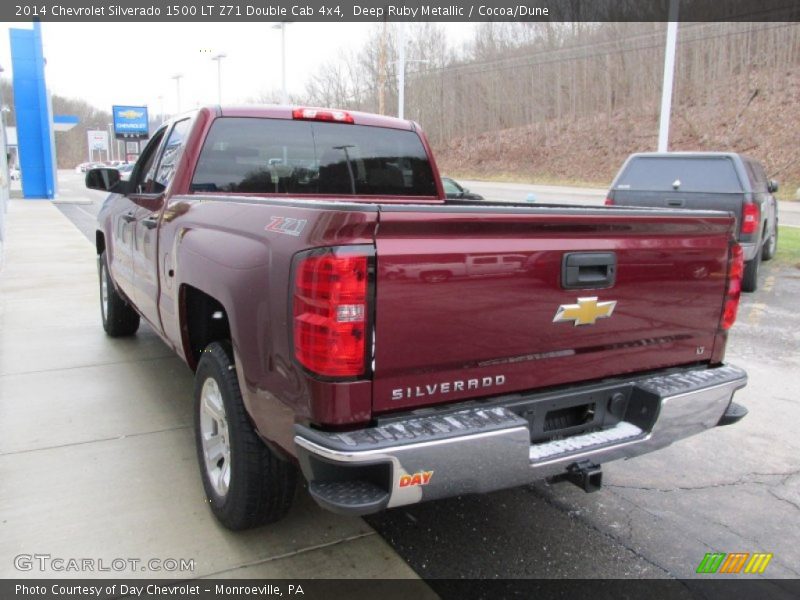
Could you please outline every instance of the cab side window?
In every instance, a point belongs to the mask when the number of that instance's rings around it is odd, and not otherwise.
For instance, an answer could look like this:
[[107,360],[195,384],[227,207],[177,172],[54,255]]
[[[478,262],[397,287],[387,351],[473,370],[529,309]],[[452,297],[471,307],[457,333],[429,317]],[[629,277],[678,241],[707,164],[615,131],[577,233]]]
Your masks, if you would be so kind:
[[152,191],[156,193],[164,191],[171,181],[174,175],[175,170],[183,148],[187,134],[188,136],[190,120],[185,118],[175,124],[167,139],[152,185]]
[[133,188],[136,193],[149,193],[151,190],[151,184],[155,175],[155,167],[158,148],[163,138],[166,128],[162,128],[156,132],[149,142],[140,156],[134,169],[132,177],[134,184]]
[[759,183],[759,190],[767,192],[768,184],[767,177],[762,165],[759,163],[754,163],[754,169],[757,179]]
[[751,161],[745,163],[753,192],[766,192],[766,180],[763,171],[758,164]]

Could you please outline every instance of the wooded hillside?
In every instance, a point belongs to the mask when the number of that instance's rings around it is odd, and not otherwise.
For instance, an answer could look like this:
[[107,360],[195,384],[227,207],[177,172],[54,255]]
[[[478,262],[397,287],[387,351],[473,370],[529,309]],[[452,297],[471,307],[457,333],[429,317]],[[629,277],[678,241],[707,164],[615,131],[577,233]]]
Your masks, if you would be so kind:
[[[487,23],[479,26],[474,39],[459,50],[448,45],[442,28],[434,23],[407,26],[407,56],[412,62],[407,65],[406,117],[419,121],[429,135],[444,169],[461,174],[525,177],[607,182],[630,151],[656,149],[666,26],[660,23]],[[670,149],[732,150],[750,153],[765,162],[771,175],[787,182],[800,183],[800,23],[688,23],[679,27]],[[377,26],[368,45],[341,64],[323,67],[307,88],[308,102],[394,114],[397,106],[396,63],[397,28]]]

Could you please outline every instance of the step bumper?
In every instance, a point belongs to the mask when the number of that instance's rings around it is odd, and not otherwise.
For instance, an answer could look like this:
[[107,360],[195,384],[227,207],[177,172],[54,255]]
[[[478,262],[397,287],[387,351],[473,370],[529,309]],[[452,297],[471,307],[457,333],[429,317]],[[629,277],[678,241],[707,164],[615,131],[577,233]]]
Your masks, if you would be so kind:
[[[442,411],[392,422],[381,426],[343,433],[322,432],[297,424],[295,441],[298,458],[311,494],[321,506],[341,514],[368,514],[388,508],[468,493],[485,492],[512,487],[567,473],[571,466],[584,461],[598,464],[648,453],[723,423],[735,392],[747,384],[747,375],[742,369],[729,365],[714,368],[675,372],[629,380],[632,402],[625,419],[608,428],[553,440],[531,443],[530,423],[513,411],[513,406],[480,405],[453,412]],[[643,421],[636,416],[648,410],[640,407],[650,406],[651,417]],[[581,393],[581,387],[575,387],[575,394]]]

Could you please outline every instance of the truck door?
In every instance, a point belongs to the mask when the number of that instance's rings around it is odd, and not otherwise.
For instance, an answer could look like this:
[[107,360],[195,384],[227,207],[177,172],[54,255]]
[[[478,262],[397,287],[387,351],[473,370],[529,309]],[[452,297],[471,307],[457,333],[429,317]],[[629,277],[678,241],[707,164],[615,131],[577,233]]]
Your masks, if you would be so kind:
[[114,197],[114,207],[111,219],[111,232],[112,242],[110,246],[111,250],[108,254],[109,268],[116,284],[126,296],[133,299],[133,275],[132,256],[133,234],[136,206],[125,196]]
[[126,195],[115,195],[112,222],[113,251],[109,257],[109,266],[114,280],[128,298],[135,300],[134,267],[134,254],[136,222],[136,216],[139,206],[136,202],[140,192],[145,188],[145,183],[154,161],[163,131],[156,133],[147,145],[137,161],[131,173],[130,179],[134,191]]
[[131,191],[125,196],[129,203],[129,208],[120,216],[126,223],[125,227],[129,265],[130,289],[127,293],[141,313],[141,307],[136,291],[137,287],[136,280],[137,261],[140,260],[141,250],[141,241],[139,237],[139,225],[140,217],[143,207],[152,207],[155,201],[149,191],[161,145],[166,128],[162,126],[151,138],[138,160],[131,174]]
[[140,195],[138,208],[135,214],[136,225],[133,252],[135,303],[144,317],[161,331],[163,330],[158,311],[158,303],[160,292],[158,268],[158,227],[167,189],[172,179],[189,128],[190,118],[176,122],[164,137],[166,141],[161,144],[155,160],[145,183],[144,193]]

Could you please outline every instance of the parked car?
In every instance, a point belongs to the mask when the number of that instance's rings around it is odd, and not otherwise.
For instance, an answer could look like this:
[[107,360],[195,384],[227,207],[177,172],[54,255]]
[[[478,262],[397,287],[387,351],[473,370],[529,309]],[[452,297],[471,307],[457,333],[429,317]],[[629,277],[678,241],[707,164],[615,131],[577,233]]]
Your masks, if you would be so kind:
[[475,278],[507,276],[524,272],[526,262],[528,258],[528,254],[476,254],[456,255],[449,257],[444,261],[420,262],[405,266],[402,270],[402,276],[413,279],[418,279],[427,283],[440,283],[445,282],[452,278]]
[[477,201],[484,200],[484,197],[478,194],[472,192],[468,189],[460,185],[458,182],[451,178],[447,177],[441,177],[443,187],[447,197],[453,199],[475,200]]
[[92,161],[94,162],[89,162],[81,163],[75,167],[75,171],[80,173],[84,173],[91,169],[96,168],[102,168],[108,166],[103,162]]
[[134,167],[134,163],[121,163],[115,168],[119,171],[121,180],[128,180]]
[[730,211],[737,219],[736,234],[744,253],[745,267],[742,285],[743,291],[750,292],[757,290],[759,266],[762,260],[770,260],[777,250],[778,236],[778,203],[773,195],[778,189],[778,182],[767,179],[763,166],[752,158],[735,153],[713,152],[674,152],[670,153],[637,153],[629,157],[612,183],[606,205],[637,206]]
[[[740,246],[733,239],[734,216],[720,212],[457,202],[450,206],[420,125],[396,118],[334,110],[275,107],[208,107],[168,121],[154,133],[127,182],[112,168],[90,170],[85,177],[89,188],[111,192],[99,212],[96,239],[102,325],[110,337],[133,335],[143,318],[195,372],[194,419],[198,463],[208,505],[221,524],[237,530],[281,519],[290,507],[299,471],[317,504],[341,514],[360,515],[427,500],[522,485],[543,478],[565,479],[590,492],[601,487],[601,463],[647,453],[709,428],[736,422],[748,412],[731,398],[746,382],[745,371],[723,363],[727,333],[736,318],[742,265]],[[421,276],[427,265],[445,264],[455,255],[464,266],[462,276],[423,286],[405,275]],[[275,155],[288,157],[279,170],[266,162]]]

